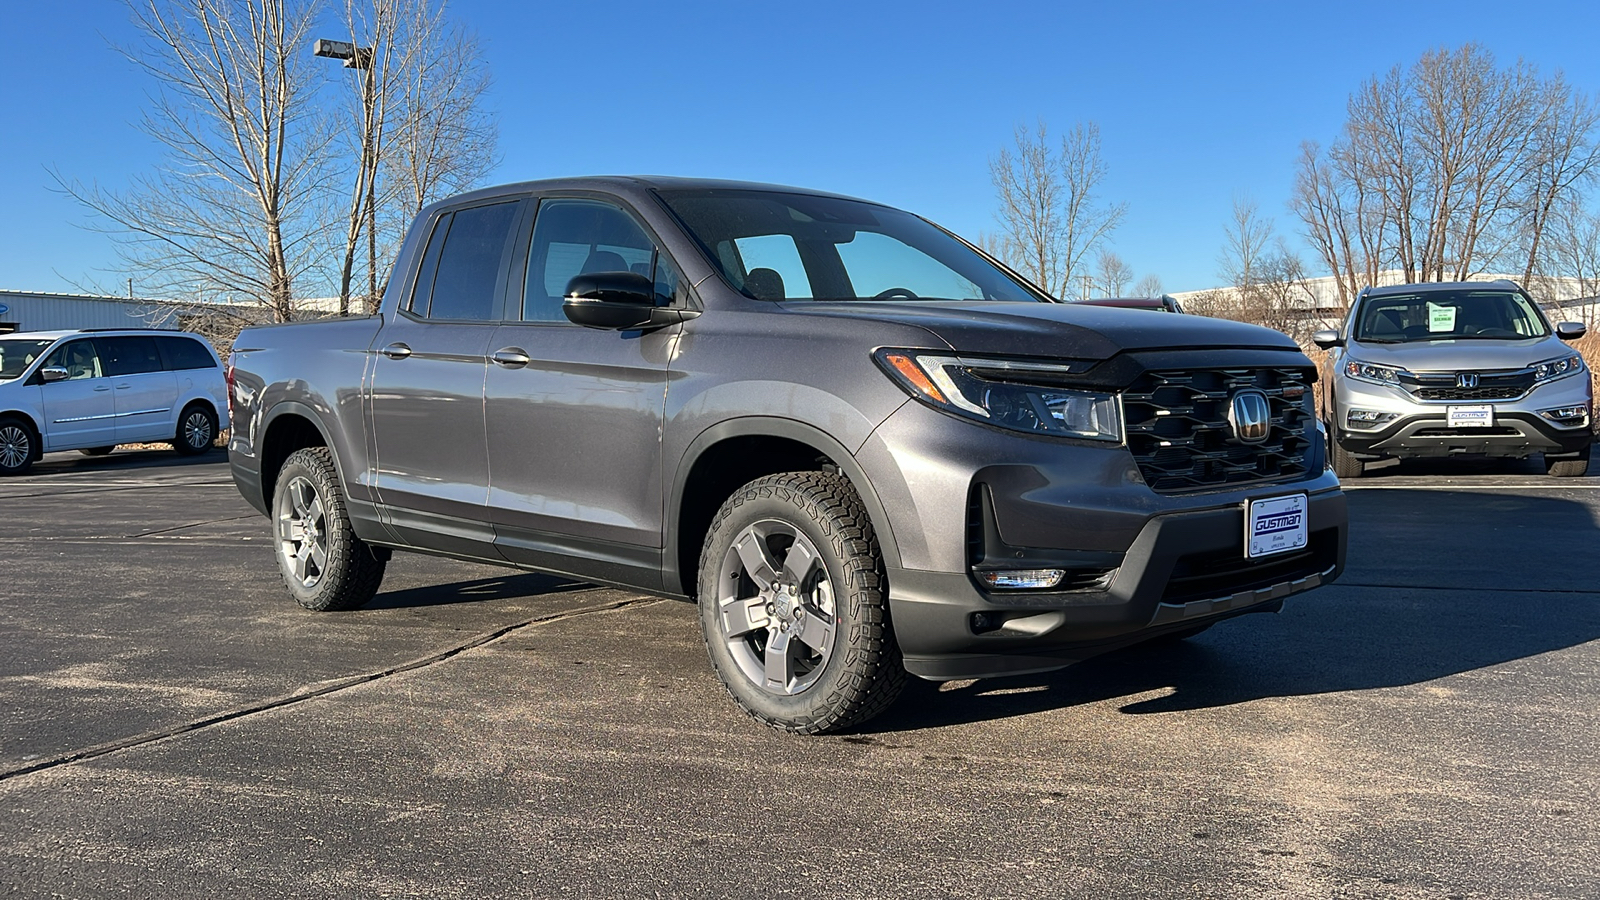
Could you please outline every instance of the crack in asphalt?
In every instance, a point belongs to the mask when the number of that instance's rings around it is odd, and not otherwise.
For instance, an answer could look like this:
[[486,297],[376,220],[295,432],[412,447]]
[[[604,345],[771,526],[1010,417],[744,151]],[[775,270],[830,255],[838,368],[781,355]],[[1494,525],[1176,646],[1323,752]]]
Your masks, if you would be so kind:
[[67,496],[110,493],[166,488],[219,487],[236,487],[231,481],[222,482],[144,483],[77,489],[50,490],[31,493],[14,493],[0,491],[0,499],[57,498]]
[[[478,635],[468,640],[429,655],[377,671],[334,679],[302,687],[293,693],[250,704],[176,725],[30,762],[26,765],[0,772],[0,782],[100,757],[270,711],[284,708],[394,676],[440,664],[469,650],[484,646],[528,627],[636,606],[673,602],[662,598],[641,597],[620,600],[588,607],[537,616]],[[597,587],[588,589],[598,591],[610,589]]]

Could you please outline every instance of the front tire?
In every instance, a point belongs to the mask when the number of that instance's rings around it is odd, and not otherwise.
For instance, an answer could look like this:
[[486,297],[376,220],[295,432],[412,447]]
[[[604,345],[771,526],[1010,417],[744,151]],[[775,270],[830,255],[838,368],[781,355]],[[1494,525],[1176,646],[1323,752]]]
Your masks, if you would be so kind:
[[303,448],[289,456],[279,471],[274,500],[274,544],[280,573],[290,592],[302,607],[315,611],[338,611],[358,609],[373,598],[382,580],[388,557],[387,549],[372,548],[354,534],[346,508],[345,499],[330,449],[323,447]]
[[718,511],[704,543],[699,572],[699,610],[711,664],[734,699],[751,716],[775,728],[794,733],[814,734],[840,730],[866,721],[891,705],[905,684],[906,675],[889,620],[883,564],[872,526],[855,491],[841,475],[819,472],[789,472],[756,479],[738,490]]
[[22,475],[31,467],[38,450],[38,439],[30,426],[18,417],[0,417],[0,476]]
[[1546,474],[1551,477],[1580,477],[1586,474],[1590,462],[1591,448],[1585,447],[1577,459],[1545,459]]
[[1335,438],[1329,437],[1329,450],[1335,474],[1341,479],[1353,479],[1361,477],[1364,471],[1365,463],[1344,449]]
[[181,455],[196,455],[210,450],[217,435],[217,416],[204,404],[196,403],[185,408],[181,414],[173,441],[173,449]]

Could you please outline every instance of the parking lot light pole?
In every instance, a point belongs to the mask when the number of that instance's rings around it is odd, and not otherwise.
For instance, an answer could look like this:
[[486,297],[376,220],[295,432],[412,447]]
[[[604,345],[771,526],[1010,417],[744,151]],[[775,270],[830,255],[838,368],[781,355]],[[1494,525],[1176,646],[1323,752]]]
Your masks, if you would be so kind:
[[[374,126],[374,91],[373,48],[357,46],[349,42],[320,39],[314,42],[314,56],[342,60],[346,68],[364,71],[362,92],[363,114],[362,145],[362,166],[367,175],[367,226],[369,241],[369,275],[368,312],[373,311],[377,306],[375,187],[377,169],[372,142]],[[347,297],[340,297],[340,315],[347,315],[349,311]]]

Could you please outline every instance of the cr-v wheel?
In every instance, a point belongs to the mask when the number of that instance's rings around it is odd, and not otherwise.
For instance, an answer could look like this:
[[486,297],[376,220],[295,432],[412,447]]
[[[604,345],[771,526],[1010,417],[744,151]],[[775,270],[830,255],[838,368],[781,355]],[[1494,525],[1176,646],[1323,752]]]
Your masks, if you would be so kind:
[[1363,461],[1345,450],[1331,434],[1328,439],[1328,449],[1336,476],[1342,479],[1351,479],[1358,478],[1363,474],[1365,465]]
[[1586,474],[1589,466],[1591,451],[1591,447],[1585,447],[1577,458],[1561,459],[1545,459],[1546,474],[1553,477],[1579,477]]
[[21,474],[31,467],[36,450],[34,433],[28,424],[14,417],[0,417],[0,476]]
[[371,547],[354,534],[345,507],[344,498],[331,453],[326,447],[305,448],[290,455],[278,473],[274,501],[274,541],[279,570],[289,590],[304,608],[319,611],[351,610],[361,607],[373,597],[383,577],[389,550]]
[[897,697],[907,677],[888,620],[882,563],[872,527],[855,492],[845,478],[831,473],[793,472],[758,479],[743,487],[720,508],[707,536],[701,558],[698,593],[702,626],[711,662],[734,699],[753,717],[785,731],[810,734],[842,729],[878,714]]

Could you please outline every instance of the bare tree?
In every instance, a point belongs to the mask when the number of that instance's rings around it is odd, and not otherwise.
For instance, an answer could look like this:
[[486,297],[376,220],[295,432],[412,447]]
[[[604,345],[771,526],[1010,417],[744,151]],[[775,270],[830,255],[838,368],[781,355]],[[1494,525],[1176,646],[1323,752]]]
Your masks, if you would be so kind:
[[1156,297],[1161,296],[1165,293],[1163,283],[1159,276],[1152,273],[1141,278],[1134,288],[1135,296]]
[[326,226],[315,208],[329,134],[314,103],[306,40],[316,8],[307,0],[128,0],[140,44],[122,50],[129,60],[154,79],[157,87],[140,125],[167,150],[167,161],[153,174],[136,178],[131,188],[119,193],[52,173],[60,187],[110,224],[99,226],[117,236],[119,254],[130,271],[139,271],[147,292],[209,300],[243,298],[262,304],[277,322],[291,319],[295,281],[314,266],[317,241]]
[[1104,296],[1111,297],[1123,296],[1125,290],[1132,280],[1133,270],[1119,255],[1103,249],[1097,258],[1097,284]]
[[1407,281],[1464,280],[1497,267],[1517,267],[1530,279],[1537,268],[1546,227],[1562,199],[1573,194],[1600,169],[1594,138],[1600,113],[1589,99],[1572,91],[1559,74],[1545,81],[1524,61],[1500,67],[1486,48],[1471,43],[1456,50],[1426,52],[1410,69],[1395,68],[1362,84],[1349,100],[1343,136],[1324,152],[1313,143],[1303,146],[1292,206],[1305,228],[1306,237],[1335,277],[1341,302],[1346,302],[1362,284],[1376,284],[1381,271],[1395,267]]
[[1089,254],[1099,248],[1124,217],[1126,204],[1100,204],[1096,193],[1106,174],[1097,124],[1076,124],[1063,138],[1058,152],[1050,141],[1047,127],[1041,121],[1033,132],[1019,125],[1014,134],[1014,148],[1004,148],[990,162],[990,172],[1000,206],[1002,258],[1052,296],[1063,297],[1075,286],[1074,277],[1082,273]]
[[1231,221],[1225,228],[1225,245],[1218,258],[1221,276],[1236,287],[1254,284],[1260,276],[1259,270],[1275,228],[1273,221],[1262,217],[1255,201],[1240,195],[1233,200]]

